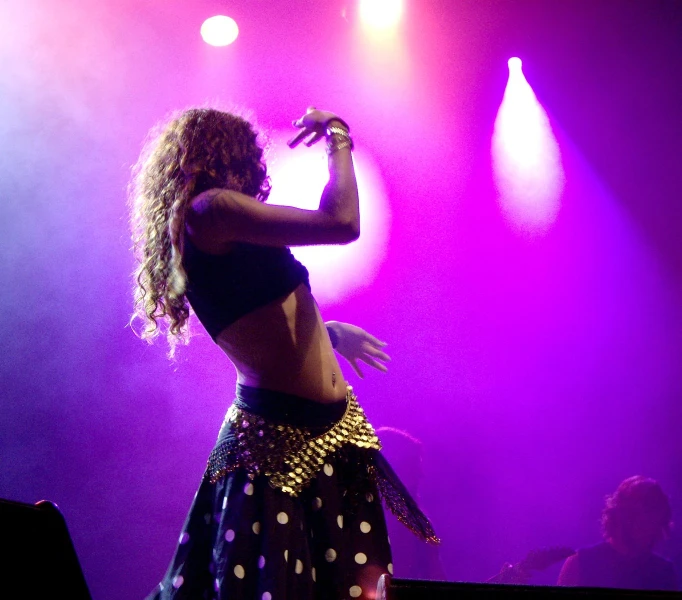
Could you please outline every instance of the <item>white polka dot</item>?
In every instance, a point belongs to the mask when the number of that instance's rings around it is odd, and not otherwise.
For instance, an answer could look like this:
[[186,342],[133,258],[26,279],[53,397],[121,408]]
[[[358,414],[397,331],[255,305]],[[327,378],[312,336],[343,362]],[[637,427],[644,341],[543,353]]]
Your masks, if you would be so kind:
[[324,472],[327,476],[331,476],[332,475],[334,471],[332,465],[327,463],[325,463],[323,468]]
[[254,491],[254,487],[252,483],[251,484],[250,482],[246,484],[244,488],[244,493],[249,496],[253,495]]
[[361,532],[365,533],[369,533],[371,530],[371,526],[368,522],[364,521],[362,523],[361,521],[360,528]]
[[229,529],[228,529],[225,534],[225,539],[227,542],[231,542],[233,541],[235,537],[235,533],[233,530]]
[[182,545],[186,543],[189,539],[190,536],[189,535],[187,532],[183,532],[180,537],[179,542],[180,545]]
[[222,509],[225,510],[227,506],[228,502],[228,498],[226,497],[224,497],[222,505]]
[[338,515],[337,517],[337,521],[338,527],[342,529],[343,527],[343,515]]
[[387,569],[390,575],[391,574],[392,576],[393,572],[393,567],[392,563],[390,563],[387,565]]
[[318,497],[315,497],[313,500],[312,505],[314,510],[317,510],[321,508],[323,503],[322,504],[322,499]]
[[357,586],[353,586],[349,589],[349,593],[351,597],[356,598],[360,597],[362,593],[362,591],[361,587],[356,585]]
[[301,560],[297,558],[295,568],[295,573],[297,574],[301,574],[303,571],[303,564]]
[[253,533],[257,535],[259,534],[261,530],[261,526],[260,522],[257,521],[253,523],[252,527]]
[[258,566],[260,569],[264,568],[265,564],[265,557],[261,555],[259,558],[258,562]]
[[245,574],[244,568],[240,565],[236,565],[234,568],[234,573],[237,578],[242,579],[244,578]]
[[184,582],[184,577],[181,575],[179,575],[174,578],[172,583],[173,587],[177,589],[181,587],[182,586]]
[[332,548],[329,548],[325,553],[325,558],[328,562],[332,562],[336,559],[337,555],[336,551]]
[[262,600],[270,600],[272,599],[272,595],[268,592],[267,591],[262,594]]
[[312,577],[312,579],[315,583],[316,579],[316,569],[313,567],[311,571]]
[[368,502],[373,502],[374,498],[374,497],[371,493],[367,493],[366,496],[367,503]]
[[219,592],[220,588],[220,583],[218,579],[215,579],[214,582],[214,590],[215,592]]
[[360,552],[355,555],[355,562],[358,564],[362,565],[366,563],[367,561],[367,557],[364,553]]
[[284,551],[284,555],[285,561],[289,562],[288,561],[288,549]]
[[289,519],[287,514],[284,512],[279,512],[277,515],[277,521],[281,524],[287,524]]
[[207,526],[208,525],[209,525],[211,521],[211,515],[210,513],[206,513],[204,516],[204,520]]
[[390,546],[391,542],[391,541],[389,536],[387,536],[387,541]]

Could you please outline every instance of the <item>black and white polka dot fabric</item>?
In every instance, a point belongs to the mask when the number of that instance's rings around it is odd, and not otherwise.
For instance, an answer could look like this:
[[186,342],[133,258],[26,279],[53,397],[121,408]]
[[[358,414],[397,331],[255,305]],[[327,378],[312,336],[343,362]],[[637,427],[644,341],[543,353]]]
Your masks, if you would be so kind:
[[391,554],[382,507],[376,490],[368,480],[360,487],[350,484],[357,470],[357,455],[346,456],[343,448],[329,458],[303,493],[295,497],[271,487],[266,476],[260,475],[252,479],[242,468],[230,473],[215,483],[204,480],[196,496],[180,536],[175,556],[163,581],[148,598],[156,600],[223,600],[227,599],[262,600],[330,600],[374,598],[378,579],[382,573],[392,573]]

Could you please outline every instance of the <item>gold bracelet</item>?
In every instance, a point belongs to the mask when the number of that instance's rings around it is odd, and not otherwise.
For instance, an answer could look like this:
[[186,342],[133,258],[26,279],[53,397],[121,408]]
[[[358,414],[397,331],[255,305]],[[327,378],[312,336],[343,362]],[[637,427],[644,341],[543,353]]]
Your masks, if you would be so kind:
[[349,131],[341,127],[333,126],[328,126],[326,132],[328,137],[332,135],[340,135],[345,137],[350,138]]
[[350,135],[348,130],[344,128],[335,126],[328,126],[326,130],[327,144],[328,148],[333,146],[333,141],[334,135],[346,139],[349,143],[352,151],[354,147],[353,141]]
[[349,139],[343,141],[338,143],[339,144],[328,143],[326,151],[328,155],[330,155],[337,151],[347,147],[351,150],[353,149],[353,144],[349,137]]

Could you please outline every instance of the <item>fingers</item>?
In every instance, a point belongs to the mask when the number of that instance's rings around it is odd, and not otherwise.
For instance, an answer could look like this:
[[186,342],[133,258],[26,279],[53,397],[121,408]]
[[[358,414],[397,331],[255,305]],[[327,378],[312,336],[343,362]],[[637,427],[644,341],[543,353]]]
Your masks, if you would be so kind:
[[[288,141],[287,143],[290,148],[295,148],[302,141],[311,134],[310,130],[306,128],[302,131],[298,133],[295,137]],[[315,132],[313,136],[305,142],[306,147],[310,147],[322,139],[326,135],[322,132]]]
[[306,147],[310,147],[319,141],[324,137],[325,137],[325,134],[321,132],[317,132],[312,138],[305,142]]
[[318,126],[320,124],[305,118],[317,109],[311,106],[307,110],[306,115],[297,120],[293,121],[292,125],[297,128],[301,129],[287,144],[290,148],[294,148],[302,142],[307,137],[313,134],[311,138],[305,142],[306,146],[310,147],[324,137],[325,133],[324,131],[319,131]]
[[390,356],[385,353],[381,351],[376,349],[371,349],[373,350],[367,350],[366,353],[367,354],[384,362],[390,362],[391,360]]
[[365,331],[363,331],[365,339],[372,344],[379,347],[382,347],[387,345],[387,343],[382,341]]
[[364,342],[362,348],[363,352],[374,357],[379,359],[385,362],[390,362],[390,356],[378,348],[366,342]]
[[361,360],[376,369],[384,373],[388,371],[387,367],[381,363],[367,356],[368,357],[361,357]]
[[364,375],[360,369],[355,359],[353,359],[349,361],[356,374],[362,379],[364,379]]
[[[290,148],[294,148],[310,134],[310,131],[306,128],[301,131],[293,138],[286,143]],[[301,124],[300,127],[304,127]]]

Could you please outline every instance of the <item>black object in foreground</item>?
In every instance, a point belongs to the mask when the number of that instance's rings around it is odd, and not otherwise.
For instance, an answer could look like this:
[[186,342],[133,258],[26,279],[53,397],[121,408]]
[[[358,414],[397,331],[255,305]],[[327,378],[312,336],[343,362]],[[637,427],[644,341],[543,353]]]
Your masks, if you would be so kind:
[[67,598],[71,600],[92,600],[63,516],[55,504],[47,501],[41,501],[33,505],[0,499],[0,529],[2,533],[3,559],[0,563],[0,597],[26,600],[54,598]]
[[682,596],[681,592],[631,590],[604,588],[562,587],[451,582],[413,580],[392,578],[389,574],[383,574],[379,581],[376,600],[494,600],[532,598],[572,600],[680,600]]

